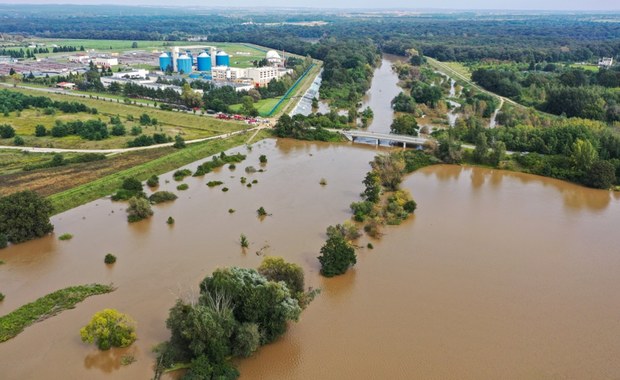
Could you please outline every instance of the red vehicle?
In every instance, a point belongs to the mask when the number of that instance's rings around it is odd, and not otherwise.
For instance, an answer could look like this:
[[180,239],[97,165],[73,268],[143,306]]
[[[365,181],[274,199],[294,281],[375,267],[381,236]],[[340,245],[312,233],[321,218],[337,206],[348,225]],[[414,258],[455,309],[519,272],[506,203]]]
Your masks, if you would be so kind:
[[233,119],[236,120],[245,120],[245,117],[241,115],[235,114],[234,116],[233,114]]
[[218,113],[216,117],[218,119],[223,119],[227,120],[231,118],[227,115],[223,113]]

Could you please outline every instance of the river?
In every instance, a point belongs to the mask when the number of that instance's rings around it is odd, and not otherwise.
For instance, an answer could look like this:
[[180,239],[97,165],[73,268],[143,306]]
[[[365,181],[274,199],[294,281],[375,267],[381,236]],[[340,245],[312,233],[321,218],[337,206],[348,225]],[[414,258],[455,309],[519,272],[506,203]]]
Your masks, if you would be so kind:
[[[283,337],[248,359],[237,361],[243,379],[463,379],[500,378],[505,379],[620,378],[620,323],[618,319],[620,257],[616,230],[620,220],[620,195],[546,178],[504,171],[444,165],[426,168],[406,177],[403,187],[411,191],[419,206],[414,217],[399,226],[387,227],[381,240],[360,239],[360,247],[371,241],[376,249],[358,249],[358,264],[344,276],[326,280],[319,275],[318,257],[326,226],[350,219],[349,203],[358,200],[371,157],[385,149],[362,145],[314,143],[280,139],[268,139],[255,144],[251,152],[242,147],[231,151],[247,153],[249,158],[232,171],[225,167],[202,178],[186,178],[190,190],[178,191],[170,173],[160,176],[160,190],[173,190],[180,198],[171,204],[155,206],[152,219],[127,225],[123,204],[101,199],[53,217],[55,235],[0,250],[0,289],[7,297],[0,305],[0,315],[59,288],[86,283],[112,283],[119,288],[113,293],[89,298],[75,308],[29,327],[14,339],[0,344],[0,371],[2,379],[148,379],[152,376],[153,346],[169,337],[164,322],[177,297],[197,290],[198,283],[216,268],[227,266],[257,267],[262,259],[256,252],[285,257],[305,268],[307,286],[320,287],[322,292]],[[138,340],[130,349],[101,352],[79,340],[79,328],[102,308],[117,308],[138,321]],[[393,95],[372,82],[376,130],[383,128]],[[258,157],[263,153],[269,158],[263,173],[247,174],[242,169],[249,164],[260,168]],[[133,354],[138,361],[124,368],[118,363],[122,354]],[[118,262],[109,268],[102,261],[108,251],[118,256]],[[242,232],[252,243],[244,254],[237,243]],[[241,175],[260,181],[250,189],[239,183]],[[222,180],[230,191],[204,186],[211,180]],[[272,215],[260,222],[255,212],[261,205]],[[63,232],[75,235],[69,242],[56,239]],[[172,228],[164,222],[170,215],[177,220]],[[325,177],[327,186],[318,184]],[[185,167],[195,169],[198,162]]]

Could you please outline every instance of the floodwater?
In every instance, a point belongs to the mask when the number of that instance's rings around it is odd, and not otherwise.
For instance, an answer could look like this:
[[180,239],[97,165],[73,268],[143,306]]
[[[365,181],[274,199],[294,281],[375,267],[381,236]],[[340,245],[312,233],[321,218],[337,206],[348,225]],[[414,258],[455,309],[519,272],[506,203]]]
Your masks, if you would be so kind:
[[[7,297],[0,305],[0,315],[61,287],[86,283],[113,283],[119,288],[111,294],[91,297],[75,308],[29,327],[14,339],[0,344],[0,371],[3,379],[148,379],[152,374],[153,346],[169,337],[164,322],[176,297],[195,293],[200,280],[220,266],[257,267],[262,259],[256,252],[281,256],[304,267],[308,285],[323,290],[286,335],[251,358],[238,362],[243,379],[466,379],[499,378],[505,379],[620,378],[620,321],[617,317],[620,303],[620,255],[616,230],[620,220],[620,198],[608,192],[588,189],[552,179],[488,169],[441,166],[426,168],[407,177],[402,186],[412,192],[419,206],[414,217],[399,226],[387,227],[381,240],[372,240],[375,250],[358,249],[358,264],[344,276],[326,280],[318,275],[318,255],[327,226],[349,219],[348,205],[358,198],[367,164],[378,150],[368,146],[333,145],[270,139],[256,144],[245,161],[232,171],[225,167],[202,178],[186,178],[190,190],[178,192],[170,173],[161,176],[161,190],[174,190],[181,197],[171,204],[154,207],[155,215],[149,220],[130,225],[125,222],[124,204],[102,199],[53,217],[57,235],[0,250],[0,287]],[[137,319],[139,340],[129,349],[100,352],[80,341],[78,329],[97,311],[111,306]],[[242,169],[249,164],[259,168],[258,155],[267,154],[266,172],[247,175]],[[123,368],[118,359],[127,353],[136,356],[137,362]],[[246,253],[240,249],[238,239],[242,232],[252,241]],[[109,268],[102,261],[108,251],[118,256],[118,262]],[[210,180],[223,180],[230,191],[204,186]],[[241,176],[260,181],[250,189],[238,183]],[[254,211],[262,205],[272,215],[260,221]],[[71,241],[58,241],[56,236],[67,232],[75,235]],[[174,226],[165,225],[169,215],[177,219]],[[357,243],[366,247],[366,238]],[[318,184],[325,177],[327,186]]]
[[367,130],[371,132],[384,133],[390,133],[390,129],[393,119],[393,110],[391,107],[391,102],[402,90],[398,85],[399,80],[396,72],[392,69],[392,65],[396,62],[404,60],[407,58],[394,55],[384,54],[382,58],[381,65],[375,70],[370,89],[364,97],[360,111],[364,110],[367,106],[373,110],[374,117]]

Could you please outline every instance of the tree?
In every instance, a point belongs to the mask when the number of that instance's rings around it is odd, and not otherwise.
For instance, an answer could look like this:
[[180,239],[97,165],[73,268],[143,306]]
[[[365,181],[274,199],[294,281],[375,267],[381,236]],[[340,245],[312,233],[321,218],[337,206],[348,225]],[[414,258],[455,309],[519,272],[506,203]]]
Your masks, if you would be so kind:
[[241,112],[246,115],[251,116],[258,116],[258,111],[254,106],[254,102],[251,96],[243,96],[242,101]]
[[0,138],[4,138],[2,139],[9,138],[13,138],[15,135],[15,131],[13,127],[7,124],[3,124],[5,125],[0,125]]
[[437,157],[446,163],[453,164],[461,162],[462,158],[462,149],[460,143],[457,141],[449,134],[449,136],[443,136],[439,137],[438,142],[439,144],[437,148]]
[[374,170],[368,172],[363,181],[364,186],[365,184],[365,189],[362,195],[365,199],[365,200],[373,203],[377,203],[379,201],[379,197],[381,192],[381,179],[378,173]]
[[391,133],[395,134],[413,136],[418,136],[418,125],[416,120],[414,116],[409,114],[397,116],[394,120],[390,127]]
[[139,221],[147,218],[153,215],[153,212],[150,204],[148,200],[140,197],[133,197],[129,199],[129,206],[127,209],[128,216],[127,218],[130,223]]
[[394,191],[398,189],[401,182],[405,167],[405,162],[402,155],[378,155],[369,163],[373,169],[379,176],[381,180],[381,184],[385,187],[387,191]]
[[20,136],[15,136],[13,142],[15,146],[23,146],[25,143],[24,139]]
[[137,338],[135,331],[135,322],[128,316],[114,309],[105,309],[96,313],[88,324],[80,329],[81,340],[88,343],[95,343],[100,350],[107,350],[113,347],[127,347],[133,343]]
[[13,243],[18,243],[40,237],[52,232],[54,228],[49,219],[53,209],[50,201],[29,190],[26,190],[0,198],[0,231],[5,234],[8,240]]
[[126,130],[124,126],[121,124],[114,124],[111,129],[111,130],[110,134],[114,136],[123,136],[126,134]]
[[598,158],[598,154],[592,143],[588,140],[577,139],[573,145],[571,151],[571,160],[576,169],[583,172],[586,172]]
[[258,272],[270,281],[278,282],[283,281],[294,296],[299,299],[298,295],[303,293],[305,288],[304,283],[304,273],[302,268],[298,265],[286,262],[282,257],[266,257],[258,268]]
[[605,189],[609,189],[616,181],[615,166],[608,161],[598,160],[593,163],[590,168],[586,176],[586,184],[592,187],[596,188]]
[[135,40],[134,42],[132,42],[131,48],[136,49],[134,48],[138,48],[138,44]]
[[181,99],[186,106],[190,108],[197,108],[201,107],[202,103],[202,99],[201,94],[193,90],[189,84],[190,83],[185,83],[182,87]]
[[337,234],[328,237],[327,241],[320,250],[321,254],[318,258],[321,264],[321,274],[327,277],[331,277],[343,274],[352,266],[356,263],[356,255],[354,250],[344,238]]
[[473,154],[473,158],[475,162],[480,163],[485,163],[488,156],[488,151],[489,149],[487,141],[487,135],[483,132],[477,133],[475,148]]
[[489,157],[489,161],[491,165],[497,167],[502,160],[504,160],[506,153],[506,146],[504,142],[502,141],[496,141]]
[[233,336],[233,355],[240,357],[249,357],[260,347],[260,332],[256,323],[242,323],[237,327]]
[[397,112],[404,112],[411,113],[415,112],[416,108],[416,104],[414,99],[410,96],[402,92],[391,101],[392,108]]

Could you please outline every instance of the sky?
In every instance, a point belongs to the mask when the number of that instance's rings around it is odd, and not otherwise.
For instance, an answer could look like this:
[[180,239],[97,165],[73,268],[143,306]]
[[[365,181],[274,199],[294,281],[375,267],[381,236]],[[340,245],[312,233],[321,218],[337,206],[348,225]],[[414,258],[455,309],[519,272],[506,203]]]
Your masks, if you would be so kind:
[[252,0],[131,0],[9,0],[0,0],[0,4],[52,4],[56,3],[73,4],[110,4],[133,5],[150,5],[181,6],[185,5],[190,6],[217,7],[221,6],[230,7],[251,7],[255,6],[282,7],[342,8],[367,8],[448,9],[474,9],[537,10],[580,10],[584,11],[591,10],[603,10],[620,11],[620,0],[510,0],[506,1],[490,0],[413,0],[409,1],[405,0],[264,0],[260,1]]

